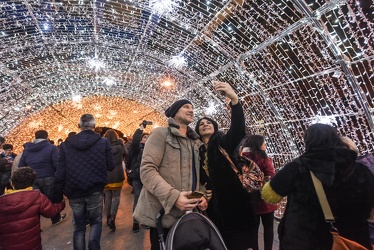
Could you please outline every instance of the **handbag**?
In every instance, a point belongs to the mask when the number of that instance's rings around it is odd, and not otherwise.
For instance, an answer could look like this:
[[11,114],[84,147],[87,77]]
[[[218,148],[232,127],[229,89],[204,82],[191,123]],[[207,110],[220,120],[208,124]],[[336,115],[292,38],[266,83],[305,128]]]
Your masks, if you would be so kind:
[[234,172],[235,172],[239,179],[242,184],[242,186],[248,193],[259,192],[262,188],[264,184],[264,174],[256,163],[253,161],[244,156],[240,156],[239,159],[239,164],[241,167],[241,173],[239,170],[237,166],[235,165],[226,151],[226,150],[219,146],[220,151],[230,163],[230,165]]
[[325,220],[325,221],[331,225],[330,229],[330,233],[332,234],[333,239],[333,243],[332,250],[366,250],[367,248],[356,242],[340,236],[338,231],[334,226],[333,224],[335,221],[330,207],[326,196],[322,185],[319,179],[315,176],[313,172],[310,171],[310,173],[318,198],[324,214]]

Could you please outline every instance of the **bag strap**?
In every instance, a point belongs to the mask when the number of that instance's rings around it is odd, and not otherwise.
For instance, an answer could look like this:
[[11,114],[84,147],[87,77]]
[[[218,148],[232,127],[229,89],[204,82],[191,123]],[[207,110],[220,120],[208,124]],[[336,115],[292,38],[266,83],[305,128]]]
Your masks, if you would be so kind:
[[314,186],[321,206],[324,214],[325,220],[326,222],[331,223],[335,221],[334,218],[334,217],[329,204],[325,193],[321,182],[314,174],[311,170],[310,172],[310,176],[311,175]]
[[233,170],[237,175],[241,175],[240,171],[238,170],[236,166],[231,159],[229,155],[224,148],[222,148],[219,144],[219,149],[220,151],[230,163],[230,165]]

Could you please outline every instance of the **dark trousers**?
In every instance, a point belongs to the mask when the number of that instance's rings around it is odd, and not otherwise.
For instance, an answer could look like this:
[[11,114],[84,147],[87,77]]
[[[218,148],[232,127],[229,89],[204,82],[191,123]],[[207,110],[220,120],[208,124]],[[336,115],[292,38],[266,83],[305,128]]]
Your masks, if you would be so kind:
[[[160,240],[159,235],[157,231],[157,228],[151,227],[150,230],[150,234],[151,250],[160,250]],[[164,228],[163,230],[164,234],[163,238],[165,242],[168,232],[169,234],[170,228]]]
[[[44,177],[42,178],[36,178],[33,185],[33,189],[39,189],[41,193],[42,193],[47,196],[48,200],[52,200],[54,186],[54,182],[55,178],[53,177]],[[60,212],[53,217],[51,219],[52,223],[55,223],[59,221],[61,217],[60,214]]]
[[274,212],[272,212],[270,213],[258,215],[259,221],[261,218],[262,225],[263,223],[263,228],[264,250],[272,250],[273,241],[274,235]]

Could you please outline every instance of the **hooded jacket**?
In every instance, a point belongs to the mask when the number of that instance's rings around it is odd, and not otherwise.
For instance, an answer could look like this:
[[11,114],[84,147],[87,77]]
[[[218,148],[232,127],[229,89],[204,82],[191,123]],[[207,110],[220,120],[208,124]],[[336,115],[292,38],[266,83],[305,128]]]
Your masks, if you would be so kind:
[[271,201],[269,194],[274,192],[281,196],[287,196],[287,203],[285,213],[278,228],[280,243],[280,249],[332,249],[332,237],[329,231],[329,224],[325,222],[324,216],[309,172],[310,169],[322,183],[324,189],[335,220],[335,225],[341,236],[355,241],[370,249],[369,235],[367,219],[369,218],[371,208],[374,204],[374,176],[366,166],[355,162],[357,155],[354,151],[341,147],[337,147],[326,150],[315,150],[304,154],[297,159],[287,164],[264,186],[262,193],[264,200]]
[[107,183],[107,171],[111,171],[115,168],[111,145],[107,138],[103,138],[98,134],[91,130],[84,130],[76,135],[68,137],[60,146],[58,165],[55,183],[55,195],[54,200],[57,201],[62,199],[62,192],[69,198],[77,198],[84,197],[98,191],[103,191],[105,186]]
[[[179,125],[175,123],[174,118],[168,118],[169,127],[161,127],[153,129],[146,142],[141,163],[140,171],[140,175],[143,186],[133,217],[143,225],[147,225],[152,227],[156,227],[156,216],[163,207],[165,214],[162,218],[162,226],[169,229],[184,213],[174,206],[175,203],[181,191],[200,190],[199,179],[199,148],[202,144],[197,134],[189,126],[187,132],[187,137],[181,135],[178,129]],[[195,167],[197,182],[194,188],[192,184],[192,167]]]
[[58,151],[57,147],[53,145],[47,140],[43,140],[36,143],[32,142],[28,142],[24,144],[25,148],[23,152],[19,164],[18,162],[18,167],[22,167],[27,166],[32,168],[36,173],[38,178],[50,177],[54,177],[56,171],[58,158]]
[[61,202],[56,204],[52,204],[47,197],[38,190],[30,190],[28,191],[20,191],[13,193],[0,196],[0,249],[5,250],[17,250],[21,249],[42,250],[41,239],[40,215],[49,218],[51,218],[64,209],[65,203]]

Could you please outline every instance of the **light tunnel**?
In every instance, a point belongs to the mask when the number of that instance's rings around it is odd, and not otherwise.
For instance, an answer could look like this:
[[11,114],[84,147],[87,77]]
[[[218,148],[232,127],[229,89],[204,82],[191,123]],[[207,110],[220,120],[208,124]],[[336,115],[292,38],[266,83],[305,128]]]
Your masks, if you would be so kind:
[[189,99],[194,104],[196,117],[209,115],[218,120],[221,128],[227,128],[230,119],[224,97],[213,90],[211,80],[227,81],[235,89],[244,108],[248,132],[266,136],[268,153],[278,167],[303,152],[303,133],[310,124],[317,122],[329,123],[337,128],[341,134],[353,138],[362,154],[374,149],[374,38],[374,7],[371,1],[361,0],[224,0],[220,1],[208,0],[165,1],[159,0],[18,0],[20,1],[0,1],[0,134],[20,152],[24,142],[31,140],[36,129],[46,129],[53,140],[66,137],[68,132],[77,130],[79,115],[92,112],[97,118],[99,126],[111,127],[131,135],[142,120],[151,120],[159,126],[166,125],[165,109],[176,99]]

